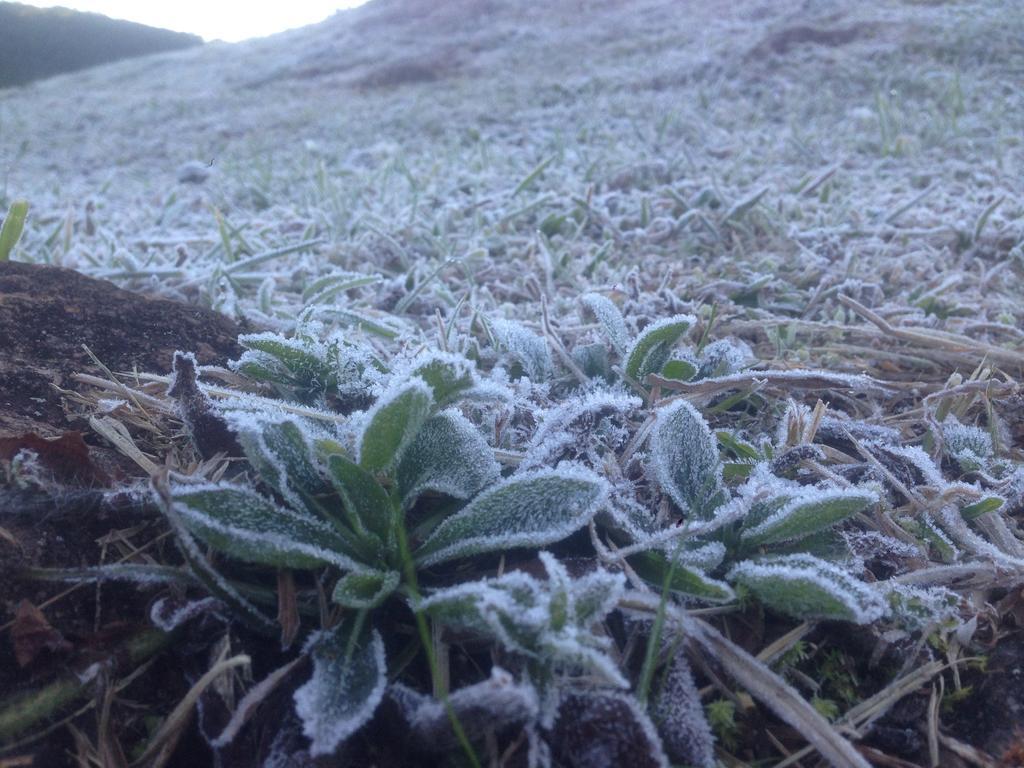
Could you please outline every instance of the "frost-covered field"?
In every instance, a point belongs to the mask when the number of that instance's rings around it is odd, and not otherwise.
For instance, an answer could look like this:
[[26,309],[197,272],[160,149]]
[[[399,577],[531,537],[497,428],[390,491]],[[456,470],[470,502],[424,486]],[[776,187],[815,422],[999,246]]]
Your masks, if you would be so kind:
[[[452,306],[464,286],[475,290],[470,305],[488,311],[547,292],[556,316],[581,292],[581,278],[594,287],[621,287],[630,270],[653,295],[663,284],[685,304],[728,300],[750,285],[751,320],[833,321],[844,312],[833,296],[843,281],[865,301],[910,312],[925,299],[971,310],[957,325],[1016,322],[1014,260],[1005,258],[1021,240],[1022,16],[1012,3],[729,3],[727,8],[670,2],[435,3],[393,1],[342,14],[320,26],[260,41],[116,65],[0,94],[0,169],[6,198],[28,197],[35,213],[22,258],[43,259],[146,287],[174,291],[244,314],[255,310],[262,276],[275,278],[269,314],[293,319],[303,285],[334,266],[388,276],[367,305],[379,302],[454,259],[423,293],[414,315]],[[327,242],[310,253],[264,262],[229,286],[209,279],[224,260],[214,207],[256,253],[316,237]],[[213,162],[211,179],[200,188],[176,183],[180,165]],[[982,328],[999,342],[1014,332]],[[432,80],[395,87],[387,83],[419,78]],[[900,320],[932,323],[932,315]]]
[[[294,697],[313,754],[342,749],[386,763],[370,720],[385,699],[404,711],[412,737],[448,749],[453,759],[588,765],[586,722],[628,722],[593,748],[647,765],[778,758],[809,743],[835,765],[866,764],[846,739],[870,738],[869,724],[952,664],[943,684],[959,693],[961,667],[1001,625],[995,603],[1023,581],[1024,545],[1015,524],[1024,502],[1020,393],[1024,251],[1024,16],[1017,2],[779,2],[379,0],[317,26],[264,40],[118,64],[0,94],[0,204],[27,198],[33,212],[14,258],[68,266],[127,287],[209,305],[257,328],[234,371],[206,371],[203,395],[180,358],[173,409],[161,386],[142,385],[140,402],[100,403],[129,426],[151,459],[176,471],[154,489],[193,569],[202,557],[193,537],[236,559],[299,571],[327,568],[343,618],[307,642],[313,672]],[[146,435],[197,426],[211,395],[251,462],[250,480],[225,485],[223,464],[167,439],[159,456]],[[249,593],[203,571],[196,577],[249,623],[286,634]],[[962,759],[967,746],[922,714],[926,736],[901,755],[916,760]],[[332,529],[309,499],[339,493],[348,517]],[[428,662],[418,666],[385,629],[422,637]],[[860,655],[828,634],[830,625],[864,638]],[[366,511],[379,502],[399,518],[378,530]],[[311,581],[300,581],[299,600],[316,613]],[[779,737],[753,709],[795,729]],[[697,689],[681,644],[701,663]],[[427,694],[453,690],[444,707]]]

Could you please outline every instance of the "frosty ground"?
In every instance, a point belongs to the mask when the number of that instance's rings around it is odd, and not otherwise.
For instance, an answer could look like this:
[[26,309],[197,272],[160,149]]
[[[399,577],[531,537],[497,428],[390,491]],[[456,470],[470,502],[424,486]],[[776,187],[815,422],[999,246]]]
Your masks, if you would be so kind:
[[[866,529],[849,542],[851,559],[877,579],[952,564],[968,583],[953,614],[936,612],[946,627],[887,625],[849,644],[807,624],[782,624],[748,606],[718,627],[749,651],[775,661],[790,652],[781,672],[820,711],[866,738],[863,754],[881,764],[989,764],[1011,746],[1006,732],[969,744],[955,707],[971,693],[958,667],[1012,633],[1024,548],[1015,534],[1023,487],[1015,480],[1024,435],[1017,384],[1024,361],[1020,283],[1024,257],[1024,95],[1024,16],[1014,2],[805,2],[705,4],[665,0],[525,2],[379,0],[318,25],[262,40],[129,61],[0,93],[0,206],[28,199],[31,219],[12,258],[69,267],[131,289],[201,304],[264,331],[325,337],[340,328],[385,360],[408,367],[421,347],[467,352],[517,398],[507,420],[486,416],[495,461],[526,472],[570,456],[604,470],[576,444],[579,414],[628,414],[605,437],[643,500],[694,506],[666,464],[629,476],[632,454],[673,455],[641,409],[682,393],[714,428],[744,443],[721,451],[737,467],[746,448],[795,449],[819,436],[826,453],[792,453],[793,466],[772,468],[839,488],[860,461],[878,472],[892,508],[923,519],[929,501],[969,486],[1004,498],[1005,506],[978,531],[945,521],[922,533],[931,555],[894,550],[890,531],[883,568]],[[723,764],[782,759],[804,743],[707,670],[696,670]],[[642,382],[621,375],[635,338],[684,314],[693,318],[687,341],[696,378],[672,376],[661,366]],[[923,707],[868,735],[862,704],[909,670],[872,665],[896,647],[932,674],[911,680]],[[146,437],[145,420],[108,388],[91,405],[131,426],[147,462],[196,469],[181,433]],[[595,370],[621,387],[580,404],[571,388],[592,386]],[[875,622],[882,609],[871,595],[851,615],[862,623]],[[341,437],[352,438],[374,413],[363,403],[352,403],[357,415]],[[925,664],[929,642],[953,668],[943,676]],[[742,561],[730,579],[765,578],[754,561]],[[607,368],[581,349],[608,341]],[[374,398],[396,384],[384,377],[366,384]],[[872,440],[888,445],[868,458],[857,446]],[[755,539],[772,527],[769,516],[746,532]],[[685,418],[683,406],[664,404],[657,412]],[[242,386],[224,372],[210,386]]]

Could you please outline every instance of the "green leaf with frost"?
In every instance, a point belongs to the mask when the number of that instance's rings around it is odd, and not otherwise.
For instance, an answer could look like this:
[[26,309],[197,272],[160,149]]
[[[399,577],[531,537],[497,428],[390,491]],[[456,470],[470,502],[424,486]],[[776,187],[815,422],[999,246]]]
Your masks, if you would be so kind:
[[328,470],[335,489],[340,498],[348,525],[361,536],[370,535],[389,548],[393,540],[397,512],[389,496],[371,473],[336,452],[327,456]]
[[608,489],[606,481],[590,471],[582,468],[561,468],[526,472],[512,477],[480,494],[462,510],[441,523],[415,553],[417,562],[424,567],[457,558],[518,547],[538,548],[563,539],[586,525],[607,499]]
[[402,383],[380,398],[367,416],[359,443],[359,464],[369,471],[383,471],[389,469],[400,457],[405,448],[413,441],[422,426],[429,416],[433,406],[432,391],[421,378],[413,378]]
[[332,371],[322,355],[317,354],[320,344],[300,337],[288,338],[272,333],[258,333],[239,336],[238,343],[247,350],[232,367],[245,375],[257,380],[292,385],[304,385],[316,380],[322,381],[330,377]]
[[763,457],[754,446],[747,442],[742,440],[734,434],[726,430],[718,430],[715,434],[721,446],[727,450],[731,451],[740,459],[750,461],[757,461]]
[[314,757],[332,754],[339,745],[369,721],[383,698],[387,682],[384,646],[380,634],[365,622],[365,613],[347,614],[340,624],[329,630],[316,634],[306,646],[313,661],[313,672],[310,680],[294,692],[296,711],[303,725],[303,732],[311,740],[310,753]]
[[509,353],[521,366],[524,373],[534,382],[543,382],[551,376],[553,365],[547,341],[541,336],[531,331],[518,322],[501,319],[491,319],[487,322],[491,333],[500,347]]
[[175,512],[191,533],[215,549],[241,560],[275,566],[299,569],[312,569],[329,563],[345,569],[360,569],[360,564],[347,554],[348,544],[332,526],[310,515],[278,505],[250,488],[227,484],[209,484],[198,486],[178,486],[171,489],[171,499]]
[[882,617],[886,611],[886,604],[882,596],[868,585],[856,579],[841,567],[808,555],[797,554],[784,556],[743,561],[732,568],[725,578],[745,587],[767,606],[779,612],[802,620],[819,619],[848,621],[860,624],[870,623]]
[[1006,500],[1001,497],[995,496],[989,496],[977,502],[961,508],[960,513],[964,520],[969,521],[974,520],[986,514],[996,511],[1002,507]]
[[691,362],[681,359],[670,359],[662,368],[660,375],[665,378],[682,381],[688,381],[696,375],[698,369]]
[[609,363],[607,347],[602,343],[596,343],[575,346],[570,353],[573,361],[589,379],[603,379],[607,381],[613,380]]
[[439,353],[431,353],[415,363],[409,377],[419,377],[431,388],[434,402],[440,406],[453,401],[461,394],[474,386],[473,366],[471,361],[459,355]]
[[596,318],[616,352],[621,355],[625,354],[629,341],[629,334],[623,317],[617,306],[609,298],[597,293],[589,293],[583,295],[580,300],[584,305]]
[[345,574],[337,583],[332,594],[332,601],[349,609],[371,609],[380,605],[398,588],[400,577],[396,571],[357,571]]
[[878,501],[877,495],[871,491],[856,489],[810,489],[788,502],[757,525],[743,531],[742,538],[745,542],[755,545],[769,544],[799,539],[827,529],[849,517],[863,511]]
[[673,348],[678,341],[695,322],[695,317],[688,315],[677,315],[650,324],[639,334],[627,356],[624,368],[625,374],[638,383],[642,383],[647,374],[659,372],[670,358]]
[[671,578],[668,585],[670,590],[677,594],[714,603],[727,603],[735,599],[735,594],[728,584],[711,578],[696,568],[677,562],[673,568],[669,559],[663,552],[651,550],[639,553],[628,558],[629,565],[642,578],[657,589],[661,589],[671,570]]
[[703,519],[710,519],[714,513],[728,498],[723,482],[723,471],[718,452],[718,444],[703,417],[694,407],[684,400],[678,400],[658,412],[650,443],[652,464],[656,480],[664,492],[668,494],[679,508]]
[[0,229],[0,262],[8,261],[13,250],[21,236],[29,207],[27,202],[23,200],[17,200],[10,205],[6,216]]
[[448,411],[429,418],[401,458],[396,473],[400,496],[405,508],[411,507],[418,496],[427,491],[444,494],[462,500],[468,499],[500,477],[500,467],[494,459],[490,447],[473,424],[456,411]]
[[227,412],[224,417],[234,432],[250,463],[258,472],[261,478],[296,509],[306,508],[315,513],[322,508],[317,500],[323,501],[322,495],[329,487],[312,459],[312,447],[303,428],[292,419],[274,420],[243,412]]
[[599,569],[577,578],[570,577],[564,566],[549,553],[541,552],[539,557],[547,573],[547,579],[541,579],[521,571],[513,571],[496,578],[463,583],[436,591],[421,603],[422,609],[442,623],[492,637],[507,649],[527,656],[543,664],[570,669],[582,668],[598,673],[608,682],[619,687],[629,686],[618,667],[608,654],[610,646],[606,638],[591,631],[592,626],[614,609],[625,588],[625,577]]
[[709,344],[701,350],[699,368],[697,375],[699,379],[725,376],[737,373],[753,363],[756,359],[750,347],[742,341],[726,339],[720,339]]
[[325,276],[311,282],[305,287],[302,293],[302,300],[305,305],[314,304],[322,304],[333,298],[338,294],[355,288],[380,282],[382,279],[380,275],[364,275],[350,272],[340,271]]

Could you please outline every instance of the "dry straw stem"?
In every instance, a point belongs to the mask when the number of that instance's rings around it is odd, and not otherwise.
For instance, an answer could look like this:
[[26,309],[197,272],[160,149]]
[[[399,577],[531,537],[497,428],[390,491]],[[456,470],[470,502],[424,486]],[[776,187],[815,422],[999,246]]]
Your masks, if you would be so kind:
[[162,768],[170,758],[187,725],[201,694],[220,677],[237,667],[250,665],[250,656],[241,654],[229,659],[220,658],[192,687],[163,723],[141,756],[132,763],[133,768],[144,766],[151,768]]
[[299,664],[305,661],[306,656],[299,656],[271,673],[248,691],[239,702],[228,723],[224,728],[220,735],[213,740],[212,745],[216,748],[221,748],[231,743],[237,735],[263,702],[291,673]]
[[897,339],[921,346],[958,354],[965,354],[975,359],[982,357],[1018,366],[1024,366],[1024,353],[991,344],[954,333],[916,328],[900,328],[892,325],[879,315],[848,296],[839,294],[838,299],[842,304],[873,324],[887,335]]
[[[767,388],[787,392],[797,389],[847,389],[886,392],[895,388],[893,384],[863,375],[833,374],[826,371],[785,370],[750,371],[693,382],[687,382],[664,378],[655,374],[648,374],[647,381],[650,385],[681,393],[687,396],[706,396],[733,389],[750,388]],[[661,403],[667,403],[671,399],[664,399]]]
[[[836,721],[835,726],[850,727],[857,736],[861,735],[865,727],[886,713],[897,701],[919,689],[948,667],[942,661],[932,661],[894,681],[873,696],[854,706]],[[797,763],[811,753],[811,748],[804,748],[794,753],[773,767],[786,768]]]

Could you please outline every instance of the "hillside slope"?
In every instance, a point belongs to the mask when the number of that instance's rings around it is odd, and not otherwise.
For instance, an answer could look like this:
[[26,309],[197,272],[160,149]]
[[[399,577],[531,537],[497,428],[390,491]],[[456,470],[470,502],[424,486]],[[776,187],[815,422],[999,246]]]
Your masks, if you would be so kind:
[[[985,229],[990,236],[1019,216],[1020,121],[1021,19],[1007,2],[923,4],[891,0],[848,8],[830,2],[736,3],[724,10],[664,0],[527,3],[469,0],[440,4],[407,0],[380,0],[306,29],[232,46],[219,44],[62,77],[0,96],[0,193],[32,200],[38,236],[71,213],[74,235],[60,261],[86,269],[100,242],[135,249],[134,243],[212,242],[215,225],[207,204],[259,230],[310,228],[329,233],[336,243],[378,237],[356,223],[372,220],[381,231],[442,229],[452,252],[469,250],[521,202],[548,197],[521,225],[569,212],[582,195],[642,250],[647,236],[634,220],[645,210],[660,221],[677,196],[687,201],[709,189],[724,207],[766,187],[761,210],[772,219],[770,250],[782,257],[839,237],[856,254],[849,277],[879,278],[872,254],[886,250],[876,234],[888,229],[968,229],[995,198],[1006,197]],[[214,177],[204,189],[177,186],[178,167],[189,160],[213,165]],[[708,232],[690,221],[653,249],[690,251]],[[791,193],[803,177],[833,166],[828,199]],[[517,184],[545,158],[553,158],[542,177],[510,201]],[[720,273],[736,267],[703,254],[701,266]],[[99,234],[85,235],[85,206],[92,204]],[[896,219],[891,213],[926,189],[930,192]]]
[[3,43],[0,47],[0,88],[10,87],[65,72],[69,72],[123,59],[200,45],[203,41],[199,37],[106,17],[99,14],[79,12],[64,8],[38,8],[14,2],[0,2],[0,27],[3,31]]

